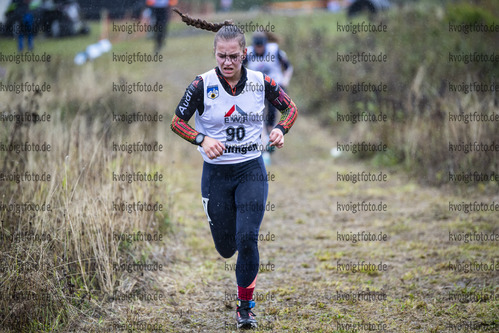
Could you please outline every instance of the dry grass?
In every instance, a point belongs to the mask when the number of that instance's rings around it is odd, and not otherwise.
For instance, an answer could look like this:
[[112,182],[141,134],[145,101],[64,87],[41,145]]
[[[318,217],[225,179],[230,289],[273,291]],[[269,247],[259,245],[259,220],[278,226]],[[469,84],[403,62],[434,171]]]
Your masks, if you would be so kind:
[[[114,266],[126,263],[157,263],[167,266],[171,259],[161,247],[165,242],[128,242],[116,236],[137,233],[161,235],[166,241],[172,230],[170,218],[172,210],[171,194],[175,191],[171,176],[171,156],[167,153],[129,153],[113,151],[113,143],[138,142],[158,142],[164,145],[168,140],[163,129],[168,126],[172,114],[165,114],[161,108],[140,98],[109,93],[108,89],[117,73],[113,70],[103,73],[92,64],[76,69],[67,60],[58,59],[44,67],[25,66],[18,71],[9,68],[10,80],[52,83],[52,91],[34,95],[9,95],[7,112],[46,112],[51,115],[51,122],[17,124],[8,121],[2,125],[2,142],[16,144],[27,142],[51,144],[51,150],[46,152],[2,152],[3,173],[17,173],[32,172],[51,175],[51,181],[2,182],[2,205],[28,202],[50,205],[50,210],[39,212],[1,210],[0,215],[2,222],[2,267],[15,267],[2,274],[1,327],[23,327],[30,331],[58,329],[62,326],[73,328],[89,323],[96,323],[103,308],[101,303],[110,295],[151,289],[155,278],[151,272],[127,272]],[[140,105],[142,112],[152,113],[158,110],[166,119],[161,123],[127,124],[113,121],[112,113],[134,113]],[[130,182],[113,180],[113,173],[137,172],[160,173],[164,177],[162,182]],[[113,203],[139,202],[160,203],[164,208],[151,212],[135,211],[129,212],[113,209]],[[48,240],[34,241],[18,236],[27,234],[38,236],[50,235]],[[67,75],[68,70],[79,77],[78,81]]]

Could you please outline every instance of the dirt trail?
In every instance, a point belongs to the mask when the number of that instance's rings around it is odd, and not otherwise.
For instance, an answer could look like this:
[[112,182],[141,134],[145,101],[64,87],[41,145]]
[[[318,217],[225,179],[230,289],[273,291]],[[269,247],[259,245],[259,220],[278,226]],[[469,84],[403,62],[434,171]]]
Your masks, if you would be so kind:
[[[465,253],[468,259],[480,257],[485,260],[493,258],[494,249],[480,253],[480,249],[463,249],[463,243],[450,244],[448,233],[453,225],[466,226],[466,216],[448,212],[448,202],[454,198],[442,190],[421,187],[405,175],[372,169],[364,163],[351,160],[334,160],[328,152],[335,141],[325,129],[321,128],[305,117],[301,117],[286,139],[285,148],[275,155],[274,163],[267,169],[276,179],[270,182],[269,204],[275,204],[275,211],[267,211],[262,225],[261,234],[275,236],[274,240],[259,242],[260,261],[268,271],[260,273],[255,291],[260,299],[255,310],[262,331],[331,332],[343,327],[344,331],[390,331],[394,332],[441,331],[456,319],[457,309],[464,306],[471,318],[493,304],[474,303],[459,305],[452,311],[447,310],[452,303],[443,301],[448,290],[467,285],[497,285],[497,273],[454,274],[445,267],[450,260],[464,260],[459,253]],[[176,262],[171,268],[171,281],[175,287],[170,289],[171,305],[167,325],[175,331],[207,331],[234,330],[234,302],[227,300],[233,298],[236,290],[234,271],[226,270],[226,264],[234,264],[236,256],[228,260],[221,258],[215,250],[200,201],[199,182],[202,162],[199,157],[196,162],[179,165],[184,182],[176,200],[177,235],[175,252]],[[337,182],[337,173],[346,174],[350,172],[387,172],[387,182]],[[353,201],[387,204],[386,212],[338,212],[337,203],[347,204]],[[386,241],[339,241],[337,232],[343,235],[362,232],[387,235]],[[471,218],[486,226],[493,226],[497,216],[484,214]],[[378,265],[359,272],[344,264],[363,262]],[[376,292],[363,301],[345,300],[368,290]],[[490,197],[481,198],[477,195],[474,200],[492,201]]]

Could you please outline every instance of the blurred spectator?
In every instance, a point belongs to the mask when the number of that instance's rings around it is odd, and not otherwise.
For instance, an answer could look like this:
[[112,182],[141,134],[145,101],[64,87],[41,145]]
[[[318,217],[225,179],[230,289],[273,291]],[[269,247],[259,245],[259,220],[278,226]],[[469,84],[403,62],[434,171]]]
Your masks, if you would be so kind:
[[28,51],[33,51],[34,45],[33,46],[34,24],[34,18],[33,14],[30,10],[30,6],[31,0],[15,0],[14,3],[16,4],[15,13],[16,21],[19,22],[18,35],[18,51],[23,53],[24,45],[24,37],[26,34],[28,44],[27,47]]
[[[154,49],[155,53],[159,53],[163,46],[166,34],[168,20],[169,14],[170,0],[146,0],[146,5],[151,9],[151,13],[154,18],[155,22],[154,27],[154,33],[155,47]],[[173,1],[172,6],[178,1]]]

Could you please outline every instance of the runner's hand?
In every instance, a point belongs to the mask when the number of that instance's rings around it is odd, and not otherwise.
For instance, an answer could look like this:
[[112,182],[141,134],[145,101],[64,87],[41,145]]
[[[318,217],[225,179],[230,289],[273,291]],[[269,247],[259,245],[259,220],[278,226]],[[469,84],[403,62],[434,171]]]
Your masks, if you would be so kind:
[[280,149],[281,148],[284,146],[284,136],[281,130],[277,128],[276,128],[272,130],[269,136],[270,146],[275,146]]
[[224,144],[220,142],[220,141],[207,136],[205,136],[203,141],[201,144],[201,146],[207,155],[210,159],[214,159],[222,155],[225,148]]

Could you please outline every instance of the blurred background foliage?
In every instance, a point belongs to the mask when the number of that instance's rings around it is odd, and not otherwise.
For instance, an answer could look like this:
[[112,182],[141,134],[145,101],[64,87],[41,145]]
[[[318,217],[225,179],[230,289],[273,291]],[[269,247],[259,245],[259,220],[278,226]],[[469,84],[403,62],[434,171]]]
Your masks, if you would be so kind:
[[[494,122],[483,122],[475,125],[450,122],[448,114],[476,112],[487,114],[497,113],[498,99],[497,92],[471,92],[467,94],[449,92],[449,83],[456,84],[475,81],[490,84],[499,76],[498,62],[449,62],[449,55],[476,53],[490,55],[496,53],[499,37],[498,33],[471,32],[467,34],[449,31],[449,24],[499,24],[499,2],[471,2],[442,1],[443,5],[432,1],[418,1],[409,6],[400,0],[400,7],[395,10],[390,10],[371,18],[373,24],[387,24],[387,33],[336,33],[336,21],[315,25],[305,21],[297,22],[294,30],[284,32],[285,48],[296,67],[292,94],[299,102],[303,112],[317,117],[335,132],[348,140],[356,141],[381,139],[389,145],[391,152],[379,154],[375,158],[375,162],[385,166],[401,165],[409,172],[419,176],[425,182],[436,184],[446,183],[448,172],[474,171],[487,172],[497,170],[497,154],[449,154],[448,143],[466,141],[499,142],[497,126]],[[361,92],[355,94],[336,91],[336,83],[364,82],[387,83],[388,93]],[[379,125],[362,122],[354,124],[337,121],[337,114],[362,113],[387,114],[392,121]],[[383,53],[388,57],[387,63],[346,63],[337,61],[337,55],[360,52]],[[352,23],[361,22],[367,17],[353,18]],[[374,154],[357,154],[362,158],[373,157]],[[342,24],[352,21],[346,19]]]

